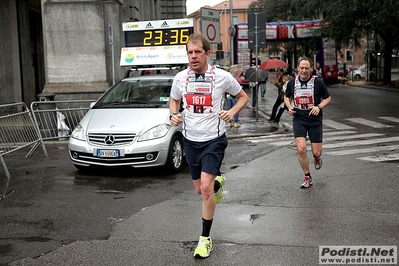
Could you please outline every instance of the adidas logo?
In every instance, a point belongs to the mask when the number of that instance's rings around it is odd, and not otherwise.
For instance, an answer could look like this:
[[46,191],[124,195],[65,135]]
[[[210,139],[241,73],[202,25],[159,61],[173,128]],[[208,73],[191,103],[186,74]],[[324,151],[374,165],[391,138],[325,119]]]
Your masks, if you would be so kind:
[[169,27],[169,26],[165,20],[161,25],[161,27]]
[[202,75],[201,75],[197,77],[196,80],[197,81],[204,81],[204,79]]
[[145,28],[153,28],[152,24],[150,23],[152,22],[150,22],[146,24]]

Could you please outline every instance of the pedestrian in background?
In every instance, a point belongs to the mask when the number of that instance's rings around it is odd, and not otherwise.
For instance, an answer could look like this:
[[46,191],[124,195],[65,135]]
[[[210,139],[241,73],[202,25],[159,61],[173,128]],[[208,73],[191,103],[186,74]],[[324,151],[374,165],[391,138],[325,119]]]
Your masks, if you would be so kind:
[[268,80],[268,78],[269,72],[265,70],[267,74],[266,73],[266,78],[262,81],[259,82],[259,86],[261,94],[261,97],[263,100],[266,93],[266,84]]
[[256,85],[256,82],[249,82],[249,86],[252,90],[252,109],[254,110],[256,109],[257,99],[258,89]]
[[287,85],[286,93],[284,97],[284,101],[288,109],[289,115],[293,116],[293,128],[299,163],[305,176],[300,188],[309,188],[313,184],[309,166],[309,160],[307,154],[306,141],[306,137],[309,136],[315,169],[318,170],[322,167],[323,162],[321,158],[322,150],[323,126],[322,128],[323,114],[323,110],[331,101],[331,97],[324,82],[318,76],[312,76],[313,69],[311,59],[304,57],[299,60],[298,65],[299,76],[290,80]]
[[[241,125],[239,121],[239,112],[238,112],[233,116],[233,120],[229,121],[227,125],[230,127],[234,127],[237,128],[241,126]],[[238,99],[234,96],[229,94],[226,95],[227,101],[227,109],[229,110],[236,104],[237,100]]]
[[317,61],[316,66],[313,71],[312,74],[313,75],[318,77],[323,80],[325,76],[325,74],[319,62],[318,63]]
[[[266,92],[266,84],[268,77],[268,73],[270,73],[266,70],[257,68],[256,66],[251,66],[245,73],[245,78],[250,81],[249,82],[249,86],[252,91],[252,110],[255,110],[257,105],[258,95],[260,89],[262,90],[261,84],[265,86],[261,92],[262,98]],[[261,72],[263,73],[258,73]]]
[[[183,145],[195,191],[202,196],[202,232],[197,246],[194,251],[194,258],[207,258],[213,249],[213,245],[210,233],[215,211],[215,205],[222,199],[222,187],[225,182],[225,177],[221,174],[220,169],[228,142],[226,135],[226,122],[231,121],[234,115],[243,109],[248,101],[248,97],[235,78],[226,71],[207,64],[210,53],[210,44],[201,34],[192,34],[186,46],[189,64],[189,68],[176,74],[171,88],[170,121],[172,126],[177,126],[183,122]],[[229,110],[223,110],[225,93],[237,96],[237,103]],[[179,111],[182,100],[184,109],[180,115]],[[197,88],[203,88],[199,94]]]
[[284,102],[284,98],[285,92],[287,85],[287,83],[291,77],[288,75],[281,75],[277,82],[275,78],[273,78],[271,82],[273,84],[277,87],[278,91],[278,94],[275,102],[273,106],[271,115],[269,119],[270,122],[274,122],[279,123],[280,119],[282,115],[285,110],[288,110],[285,104],[284,104],[282,108],[281,106]]
[[294,68],[292,75],[291,74],[292,78],[298,77],[296,76],[300,75],[298,73],[298,69],[296,68]]

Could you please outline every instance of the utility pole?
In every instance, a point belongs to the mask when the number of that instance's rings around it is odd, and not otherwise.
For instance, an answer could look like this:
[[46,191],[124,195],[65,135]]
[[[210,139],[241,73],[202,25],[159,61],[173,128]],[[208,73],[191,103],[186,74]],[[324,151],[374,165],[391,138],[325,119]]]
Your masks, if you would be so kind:
[[248,12],[248,48],[254,50],[255,50],[255,54],[256,58],[255,68],[256,72],[255,73],[256,77],[255,78],[255,82],[256,86],[254,91],[256,100],[256,121],[258,121],[258,94],[259,90],[258,77],[258,54],[259,48],[266,48],[266,14],[263,12]]
[[[230,51],[231,67],[234,63],[234,58],[233,54],[234,48],[234,34],[231,34],[230,39]],[[233,26],[233,0],[230,0],[230,28],[234,27]]]

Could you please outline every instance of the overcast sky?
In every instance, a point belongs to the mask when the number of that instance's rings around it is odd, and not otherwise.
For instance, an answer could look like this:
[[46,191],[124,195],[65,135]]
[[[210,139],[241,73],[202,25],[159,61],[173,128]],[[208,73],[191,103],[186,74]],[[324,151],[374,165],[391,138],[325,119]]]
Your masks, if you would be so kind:
[[223,0],[186,0],[187,11],[187,15],[192,13],[194,12],[201,7],[205,6],[206,5],[211,6],[211,7],[216,5],[219,3],[225,1]]

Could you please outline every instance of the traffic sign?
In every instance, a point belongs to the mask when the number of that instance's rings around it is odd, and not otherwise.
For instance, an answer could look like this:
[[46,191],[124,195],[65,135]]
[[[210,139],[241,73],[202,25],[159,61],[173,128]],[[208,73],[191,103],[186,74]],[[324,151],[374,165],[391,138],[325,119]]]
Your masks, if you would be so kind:
[[220,15],[218,10],[216,10],[205,8],[201,8],[201,31],[203,36],[207,39],[209,43],[220,43]]
[[248,46],[250,49],[261,48],[266,48],[266,13],[264,12],[248,12]]

